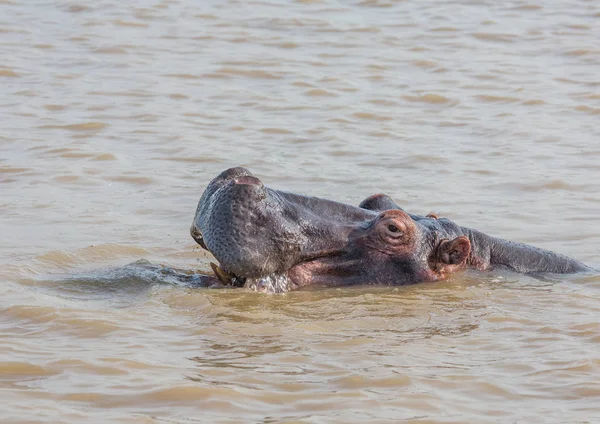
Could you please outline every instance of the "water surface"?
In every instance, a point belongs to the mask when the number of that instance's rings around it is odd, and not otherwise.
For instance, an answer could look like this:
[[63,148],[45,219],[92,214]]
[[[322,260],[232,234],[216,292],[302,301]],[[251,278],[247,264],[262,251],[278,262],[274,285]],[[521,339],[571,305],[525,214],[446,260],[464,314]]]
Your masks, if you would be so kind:
[[597,267],[600,236],[600,70],[599,5],[592,1],[303,1],[98,1],[24,2],[0,0],[0,335],[0,391],[5,404],[0,416],[2,422],[125,422],[129,423],[254,422],[502,422],[579,423],[600,421],[600,277],[592,274],[538,279],[498,270],[487,273],[466,272],[444,282],[396,288],[333,289],[267,296],[240,290],[199,290],[125,266],[141,259],[186,270],[209,272],[209,259],[187,234],[199,196],[210,179],[229,166],[245,165],[270,186],[355,204],[375,192],[386,192],[411,213],[433,212],[484,232],[556,250]]

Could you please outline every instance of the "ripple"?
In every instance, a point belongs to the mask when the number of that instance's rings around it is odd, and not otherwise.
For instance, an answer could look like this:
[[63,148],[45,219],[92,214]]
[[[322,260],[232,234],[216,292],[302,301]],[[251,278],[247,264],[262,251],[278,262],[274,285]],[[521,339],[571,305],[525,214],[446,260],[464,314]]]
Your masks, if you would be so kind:
[[198,79],[202,78],[201,76],[190,74],[185,73],[182,73],[178,74],[166,74],[165,76],[169,77],[185,79]]
[[109,153],[105,153],[105,154],[94,155],[93,160],[98,161],[106,161],[117,160],[117,157],[114,155]]
[[99,131],[104,129],[109,126],[107,123],[97,122],[86,122],[84,123],[75,124],[59,125],[43,125],[37,128],[44,129],[62,129],[70,131],[79,132],[84,132]]
[[431,68],[435,68],[440,66],[438,62],[430,60],[416,60],[418,61],[413,61],[413,64],[418,67],[427,69]]
[[0,173],[4,173],[17,174],[32,171],[32,169],[30,168],[16,167],[2,165],[1,167],[0,165]]
[[353,117],[364,120],[381,121],[389,121],[393,119],[392,117],[388,116],[381,115],[373,113],[363,112],[357,112],[351,115],[353,116]]
[[[78,338],[103,338],[122,329],[119,323],[101,319],[92,319],[85,317],[82,318],[68,317],[61,316],[53,321],[53,326],[58,327],[60,331],[67,331],[73,334]],[[125,373],[119,370],[112,370],[111,374],[120,375]],[[104,371],[105,375],[110,373]],[[98,370],[93,370],[94,372],[98,372]]]
[[59,373],[46,367],[24,362],[0,362],[0,379],[22,380],[23,378],[42,377],[47,377]]
[[510,43],[514,42],[517,37],[516,35],[512,34],[487,33],[481,32],[471,33],[471,36],[479,40],[486,41],[498,42],[503,43]]
[[220,163],[224,161],[222,159],[211,156],[201,156],[199,157],[161,157],[156,159],[163,160],[168,160],[178,162],[201,163]]
[[430,154],[414,154],[404,159],[410,162],[414,162],[428,164],[442,164],[451,162],[447,158]]
[[0,77],[19,77],[20,75],[12,70],[8,69],[0,69]]
[[115,182],[121,182],[128,183],[136,185],[147,185],[154,184],[155,182],[154,178],[150,177],[142,176],[138,176],[120,175],[118,176],[109,177],[105,178],[106,181]]
[[229,399],[237,397],[237,390],[229,388],[216,387],[207,388],[194,386],[179,386],[157,390],[144,394],[144,399],[148,402],[157,402],[161,403],[168,402],[181,403],[189,401],[194,401],[199,399],[214,398]]
[[116,96],[133,97],[146,98],[153,97],[154,93],[147,92],[143,91],[128,91],[116,92],[96,91],[92,91],[88,94],[95,95],[112,97]]
[[116,20],[112,22],[117,26],[129,27],[140,28],[147,28],[148,24],[143,23],[139,22],[128,21],[120,20]]
[[294,81],[291,85],[298,87],[312,88],[316,86],[312,84],[304,81]]
[[510,9],[514,10],[531,11],[537,11],[543,9],[543,6],[537,4],[529,3],[531,4],[526,4],[515,6]]
[[45,262],[49,265],[57,265],[61,267],[77,265],[88,261],[93,262],[105,260],[110,260],[125,257],[147,256],[148,251],[142,248],[134,246],[129,246],[114,244],[103,244],[90,246],[79,250],[75,252],[53,251],[39,255],[35,259]]
[[353,151],[341,150],[329,150],[328,155],[335,157],[359,157],[363,156],[363,153]]
[[69,4],[67,8],[68,12],[73,13],[78,13],[87,12],[92,10],[92,8],[86,5],[80,4]]
[[61,176],[57,176],[53,178],[53,180],[58,182],[65,183],[75,182],[80,180],[80,177],[75,175],[65,175]]
[[169,95],[170,98],[177,100],[189,99],[190,97],[186,95],[178,93],[174,93]]
[[261,132],[269,134],[293,134],[293,132],[287,129],[281,128],[264,128],[260,129]]
[[507,96],[485,95],[476,95],[475,98],[482,101],[490,103],[515,103],[520,101],[520,99],[518,98]]
[[306,91],[304,94],[311,97],[338,97],[337,94],[331,92],[326,90],[320,89],[311,89],[313,90]]
[[411,378],[407,376],[401,376],[386,378],[370,378],[360,375],[353,375],[334,379],[329,381],[328,384],[339,389],[362,389],[385,388],[389,388],[398,389],[412,384]]
[[44,108],[51,111],[60,111],[66,109],[66,106],[62,105],[54,104],[46,104],[48,105],[44,105]]
[[531,99],[529,100],[523,101],[523,104],[529,106],[537,106],[546,104],[547,103],[543,100],[539,99]]
[[565,55],[570,56],[579,56],[594,55],[598,55],[600,54],[600,50],[580,49],[574,49],[576,50],[571,50],[566,52]]
[[281,79],[282,77],[281,75],[260,70],[237,69],[224,67],[217,70],[215,74],[220,75],[218,74],[247,77],[254,79]]
[[599,115],[600,113],[600,108],[588,107],[590,106],[585,105],[575,106],[574,110],[581,112],[584,112],[593,115]]
[[118,46],[112,46],[108,47],[105,47],[99,48],[92,50],[92,53],[103,54],[114,54],[123,55],[128,54],[127,50],[125,48]]
[[451,99],[441,95],[430,93],[426,94],[417,96],[403,96],[404,99],[411,102],[420,102],[434,104],[441,104],[454,103]]
[[358,6],[372,7],[377,8],[391,8],[394,4],[388,1],[378,0],[364,0],[360,2],[359,1]]
[[440,27],[436,27],[429,30],[429,31],[434,32],[456,32],[460,31],[459,29],[455,27],[442,26]]
[[214,79],[228,79],[232,78],[232,75],[230,75],[223,73],[207,73],[202,75],[203,78]]

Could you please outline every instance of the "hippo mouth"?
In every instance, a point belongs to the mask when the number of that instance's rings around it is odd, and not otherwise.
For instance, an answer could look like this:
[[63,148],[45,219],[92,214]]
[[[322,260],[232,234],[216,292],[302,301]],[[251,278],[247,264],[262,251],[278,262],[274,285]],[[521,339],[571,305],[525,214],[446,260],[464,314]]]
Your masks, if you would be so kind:
[[[223,286],[243,288],[258,292],[267,293],[285,293],[313,283],[320,279],[315,276],[315,272],[323,267],[322,259],[318,258],[302,262],[294,265],[286,271],[258,277],[247,277],[238,275],[228,270],[220,264],[209,262],[213,272]],[[210,252],[199,233],[196,231],[191,234],[195,241],[206,250]]]
[[[224,286],[241,287],[254,291],[266,293],[284,293],[292,290],[298,287],[291,276],[289,271],[283,273],[270,275],[262,277],[241,277],[227,271],[215,263],[211,263],[211,267],[215,275]],[[301,269],[302,265],[297,265],[295,268]]]
[[[210,262],[211,268],[215,276],[223,286],[230,287],[243,288],[258,292],[267,293],[285,293],[309,285],[313,285],[321,283],[331,285],[332,283],[332,276],[330,272],[332,259],[338,255],[335,254],[326,255],[307,259],[299,263],[293,265],[285,271],[272,273],[264,276],[252,277],[237,275],[226,268],[221,264]],[[202,235],[196,230],[192,232],[192,236],[197,243],[204,249],[210,252],[203,239]]]

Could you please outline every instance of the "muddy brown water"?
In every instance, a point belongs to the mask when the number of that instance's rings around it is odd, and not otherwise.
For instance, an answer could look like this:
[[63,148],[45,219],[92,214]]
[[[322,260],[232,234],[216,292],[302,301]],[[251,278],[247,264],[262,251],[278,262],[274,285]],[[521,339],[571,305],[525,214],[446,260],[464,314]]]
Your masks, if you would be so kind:
[[82,423],[305,422],[600,423],[600,277],[596,274],[536,278],[498,270],[486,273],[466,272],[444,282],[396,288],[331,289],[269,296],[238,290],[211,291],[178,285],[157,274],[134,271],[125,265],[142,259],[183,269],[209,271],[208,258],[189,237],[188,230],[202,187],[222,169],[242,164],[274,187],[355,204],[375,192],[386,192],[412,213],[433,212],[488,233],[556,250],[598,267],[600,234],[600,7],[597,1],[279,1],[0,1],[0,389],[2,422]]

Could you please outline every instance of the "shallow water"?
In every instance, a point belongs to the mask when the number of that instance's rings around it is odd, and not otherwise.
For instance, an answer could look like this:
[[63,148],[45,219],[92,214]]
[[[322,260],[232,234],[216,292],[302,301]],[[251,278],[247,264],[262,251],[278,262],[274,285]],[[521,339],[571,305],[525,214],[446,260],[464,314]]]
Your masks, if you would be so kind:
[[397,288],[332,289],[267,296],[246,291],[193,289],[162,276],[125,266],[141,259],[185,270],[209,272],[209,257],[197,247],[187,232],[204,185],[225,167],[245,165],[270,186],[355,204],[375,192],[386,192],[411,213],[434,212],[488,233],[552,249],[598,267],[600,188],[600,70],[599,5],[594,1],[494,2],[298,1],[294,2],[174,1],[23,2],[0,0],[0,288],[0,384],[3,422],[406,422],[485,423],[508,422],[600,422],[600,275],[535,278],[502,271],[463,273],[445,282]]

